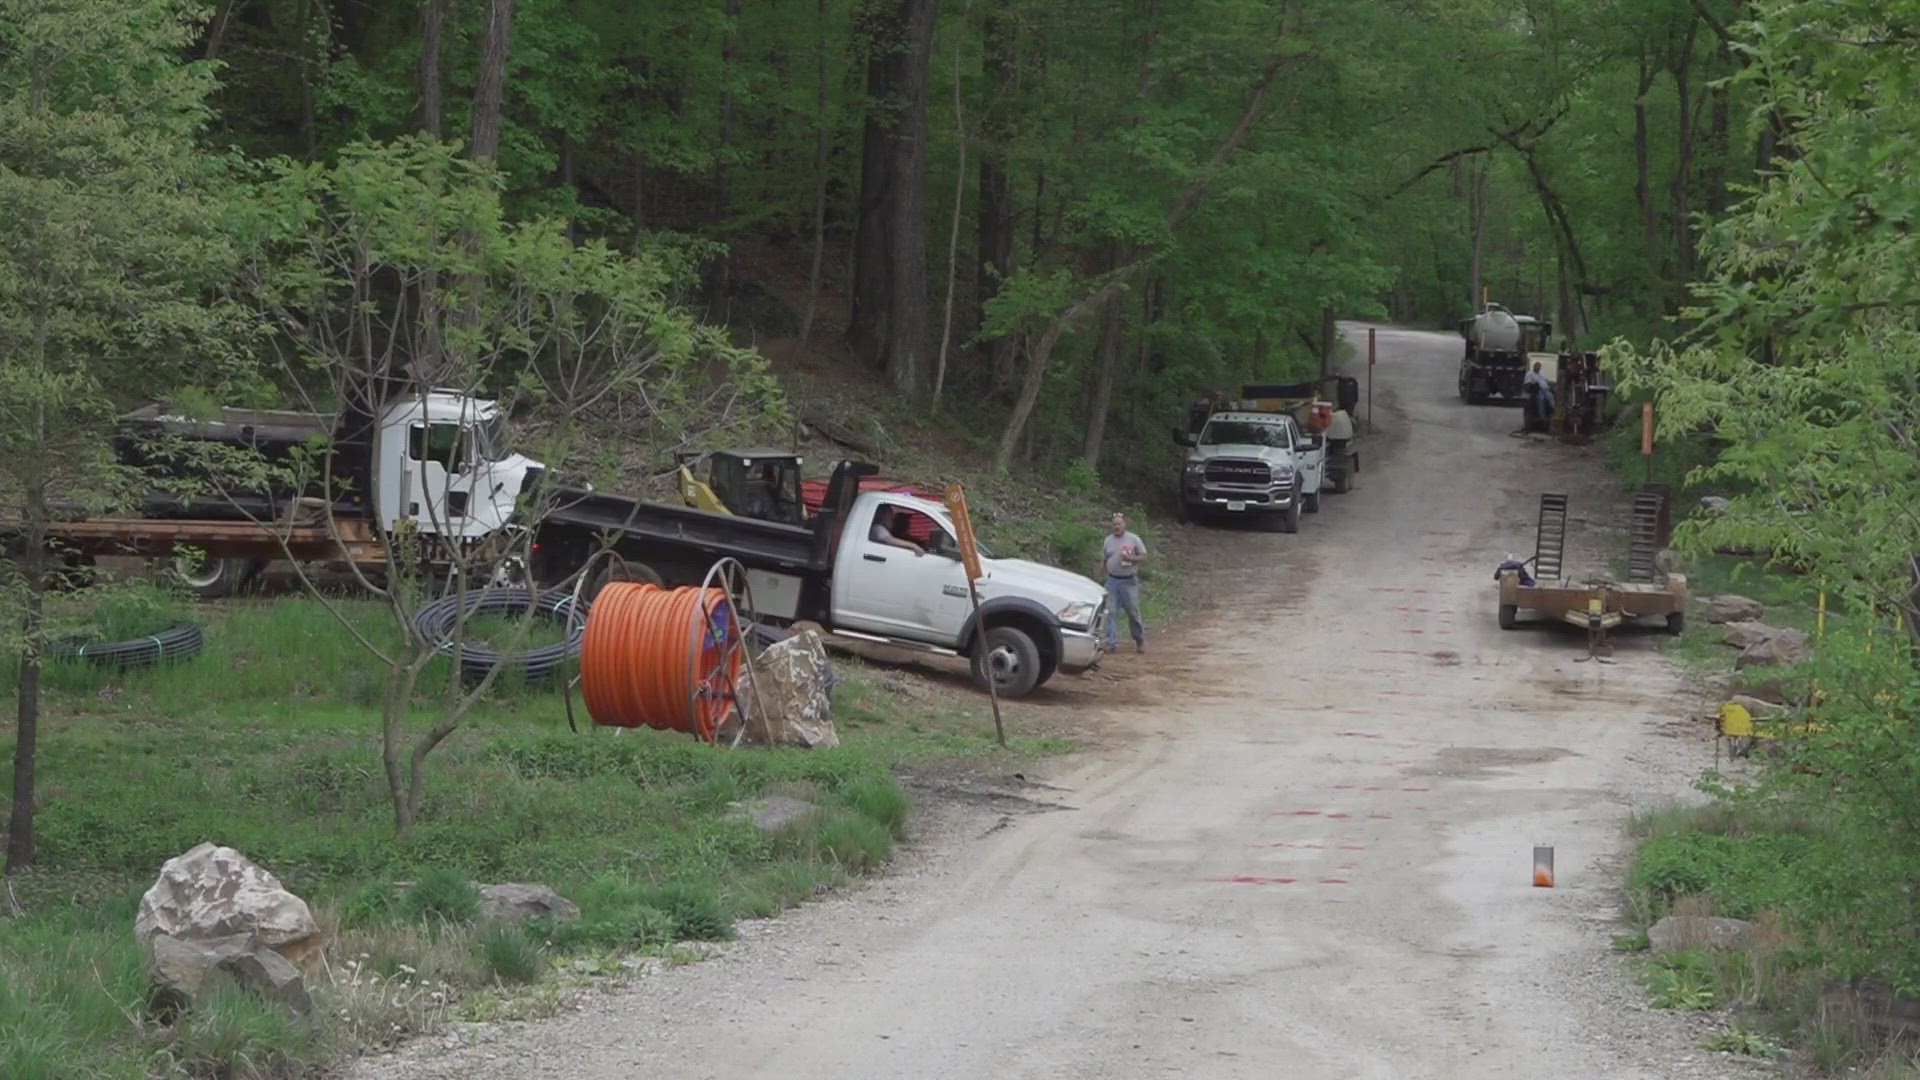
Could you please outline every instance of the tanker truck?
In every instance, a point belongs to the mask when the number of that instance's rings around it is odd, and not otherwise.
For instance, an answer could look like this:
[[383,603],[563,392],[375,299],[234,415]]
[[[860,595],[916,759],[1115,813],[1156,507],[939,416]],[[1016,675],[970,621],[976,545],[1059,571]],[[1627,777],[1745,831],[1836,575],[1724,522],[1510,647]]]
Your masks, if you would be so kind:
[[1482,404],[1495,395],[1512,402],[1522,398],[1525,375],[1533,362],[1540,362],[1549,381],[1555,378],[1558,358],[1548,350],[1552,324],[1512,312],[1498,303],[1487,303],[1483,311],[1459,324],[1465,346],[1458,377],[1458,393],[1468,404]]

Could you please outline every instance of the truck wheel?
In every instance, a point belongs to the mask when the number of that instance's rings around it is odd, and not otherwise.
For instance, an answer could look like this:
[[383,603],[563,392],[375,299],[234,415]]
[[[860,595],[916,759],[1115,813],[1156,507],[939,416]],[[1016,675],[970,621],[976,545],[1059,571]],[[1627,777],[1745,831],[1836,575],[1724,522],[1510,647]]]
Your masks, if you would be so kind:
[[973,651],[972,666],[975,681],[985,688],[990,673],[999,696],[1016,699],[1029,693],[1041,682],[1042,662],[1038,647],[1026,632],[1014,626],[996,626],[988,629]]
[[1666,615],[1666,630],[1670,635],[1679,636],[1684,632],[1685,624],[1685,615],[1681,612],[1673,612]]
[[1274,519],[1278,531],[1288,534],[1298,533],[1300,527],[1301,511],[1301,497],[1296,495],[1285,512]]
[[621,563],[609,560],[595,570],[593,579],[582,592],[582,600],[590,603],[609,584],[616,581],[626,581],[663,586],[664,582],[660,575],[646,564],[632,561]]
[[239,558],[209,558],[195,564],[183,558],[174,560],[173,572],[199,599],[217,599],[229,597],[242,591],[260,569],[261,564],[257,561]]
[[1304,507],[1303,508],[1306,513],[1318,513],[1320,509],[1320,493],[1314,492],[1303,496]]
[[1518,628],[1517,611],[1517,605],[1501,604],[1498,610],[1498,623],[1500,628],[1504,630],[1513,630]]

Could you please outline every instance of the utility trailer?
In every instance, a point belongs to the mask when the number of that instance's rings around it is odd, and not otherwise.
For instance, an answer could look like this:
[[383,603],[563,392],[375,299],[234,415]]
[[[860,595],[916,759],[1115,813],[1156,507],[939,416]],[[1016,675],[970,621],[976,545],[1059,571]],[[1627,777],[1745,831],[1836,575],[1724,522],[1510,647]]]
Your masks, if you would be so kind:
[[1684,629],[1688,590],[1685,576],[1662,570],[1658,557],[1663,495],[1646,491],[1633,497],[1627,581],[1580,584],[1565,579],[1564,559],[1568,498],[1563,494],[1541,495],[1534,556],[1525,561],[1534,567],[1531,579],[1525,573],[1525,564],[1504,564],[1498,573],[1499,595],[1498,624],[1508,631],[1522,626],[1520,612],[1530,612],[1540,620],[1565,623],[1588,631],[1590,651],[1601,656],[1611,651],[1605,635],[1621,625],[1644,619],[1663,619],[1667,632],[1678,636]]

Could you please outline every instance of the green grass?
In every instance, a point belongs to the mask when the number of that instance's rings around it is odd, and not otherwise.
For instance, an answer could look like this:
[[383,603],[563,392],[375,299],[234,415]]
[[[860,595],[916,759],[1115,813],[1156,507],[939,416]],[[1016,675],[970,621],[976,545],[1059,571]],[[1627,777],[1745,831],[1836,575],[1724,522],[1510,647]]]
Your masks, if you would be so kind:
[[539,981],[545,971],[546,960],[539,946],[522,927],[510,924],[492,924],[483,928],[477,935],[475,945],[483,970],[500,983],[515,985],[530,984]]
[[[886,859],[908,827],[908,803],[889,773],[894,763],[995,752],[986,701],[940,696],[904,704],[871,669],[843,663],[835,710],[844,745],[814,752],[714,749],[668,733],[569,732],[559,694],[537,688],[499,687],[433,756],[421,821],[411,835],[396,840],[378,750],[378,669],[315,600],[293,599],[202,608],[209,647],[199,659],[128,674],[60,665],[49,676],[40,749],[39,867],[12,881],[27,916],[0,923],[0,1076],[292,1075],[343,1052],[434,1027],[463,993],[509,993],[560,955],[670,950],[676,941],[730,938],[736,918],[770,916]],[[314,987],[328,1020],[311,1034],[253,1000],[223,999],[170,1031],[138,1025],[146,995],[145,961],[130,932],[138,899],[163,861],[208,839],[236,848],[269,869],[340,930],[333,949],[338,983]],[[549,884],[581,906],[578,922],[533,923],[514,933],[475,926],[474,882],[521,881]],[[799,793],[827,809],[799,835],[767,836],[752,828],[740,806],[769,793]],[[348,602],[348,616],[381,645],[395,641],[373,604]],[[431,722],[446,672],[439,667],[420,688],[414,731]],[[1026,737],[1016,751],[1034,754],[1060,748],[1053,738]],[[0,737],[0,755],[11,755],[11,726]]]

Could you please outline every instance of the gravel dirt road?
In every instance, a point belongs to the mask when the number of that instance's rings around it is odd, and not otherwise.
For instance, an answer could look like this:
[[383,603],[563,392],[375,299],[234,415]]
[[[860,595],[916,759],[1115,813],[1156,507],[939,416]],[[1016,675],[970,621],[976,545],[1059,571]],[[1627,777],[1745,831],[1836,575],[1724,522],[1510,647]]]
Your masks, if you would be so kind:
[[[1666,1078],[1746,1075],[1761,1068],[1697,1049],[1705,1020],[1649,1011],[1622,958],[1611,951],[1629,812],[1683,794],[1712,752],[1685,677],[1656,655],[1653,636],[1624,639],[1611,666],[1586,661],[1578,634],[1496,629],[1491,573],[1505,552],[1530,553],[1537,494],[1561,489],[1574,499],[1569,568],[1604,569],[1624,547],[1624,505],[1602,476],[1597,452],[1512,439],[1516,410],[1461,405],[1453,390],[1458,337],[1382,329],[1375,392],[1378,414],[1355,494],[1331,497],[1297,536],[1231,530],[1205,533],[1207,610],[1145,657],[1122,653],[1095,675],[1101,692],[1075,693],[1100,746],[1027,789],[1036,813],[952,801],[938,810],[901,866],[879,882],[770,922],[750,924],[722,957],[648,977],[550,1022],[474,1028],[362,1063],[361,1080],[420,1078],[1084,1078]],[[1558,887],[1531,888],[1532,845],[1557,847]]]

